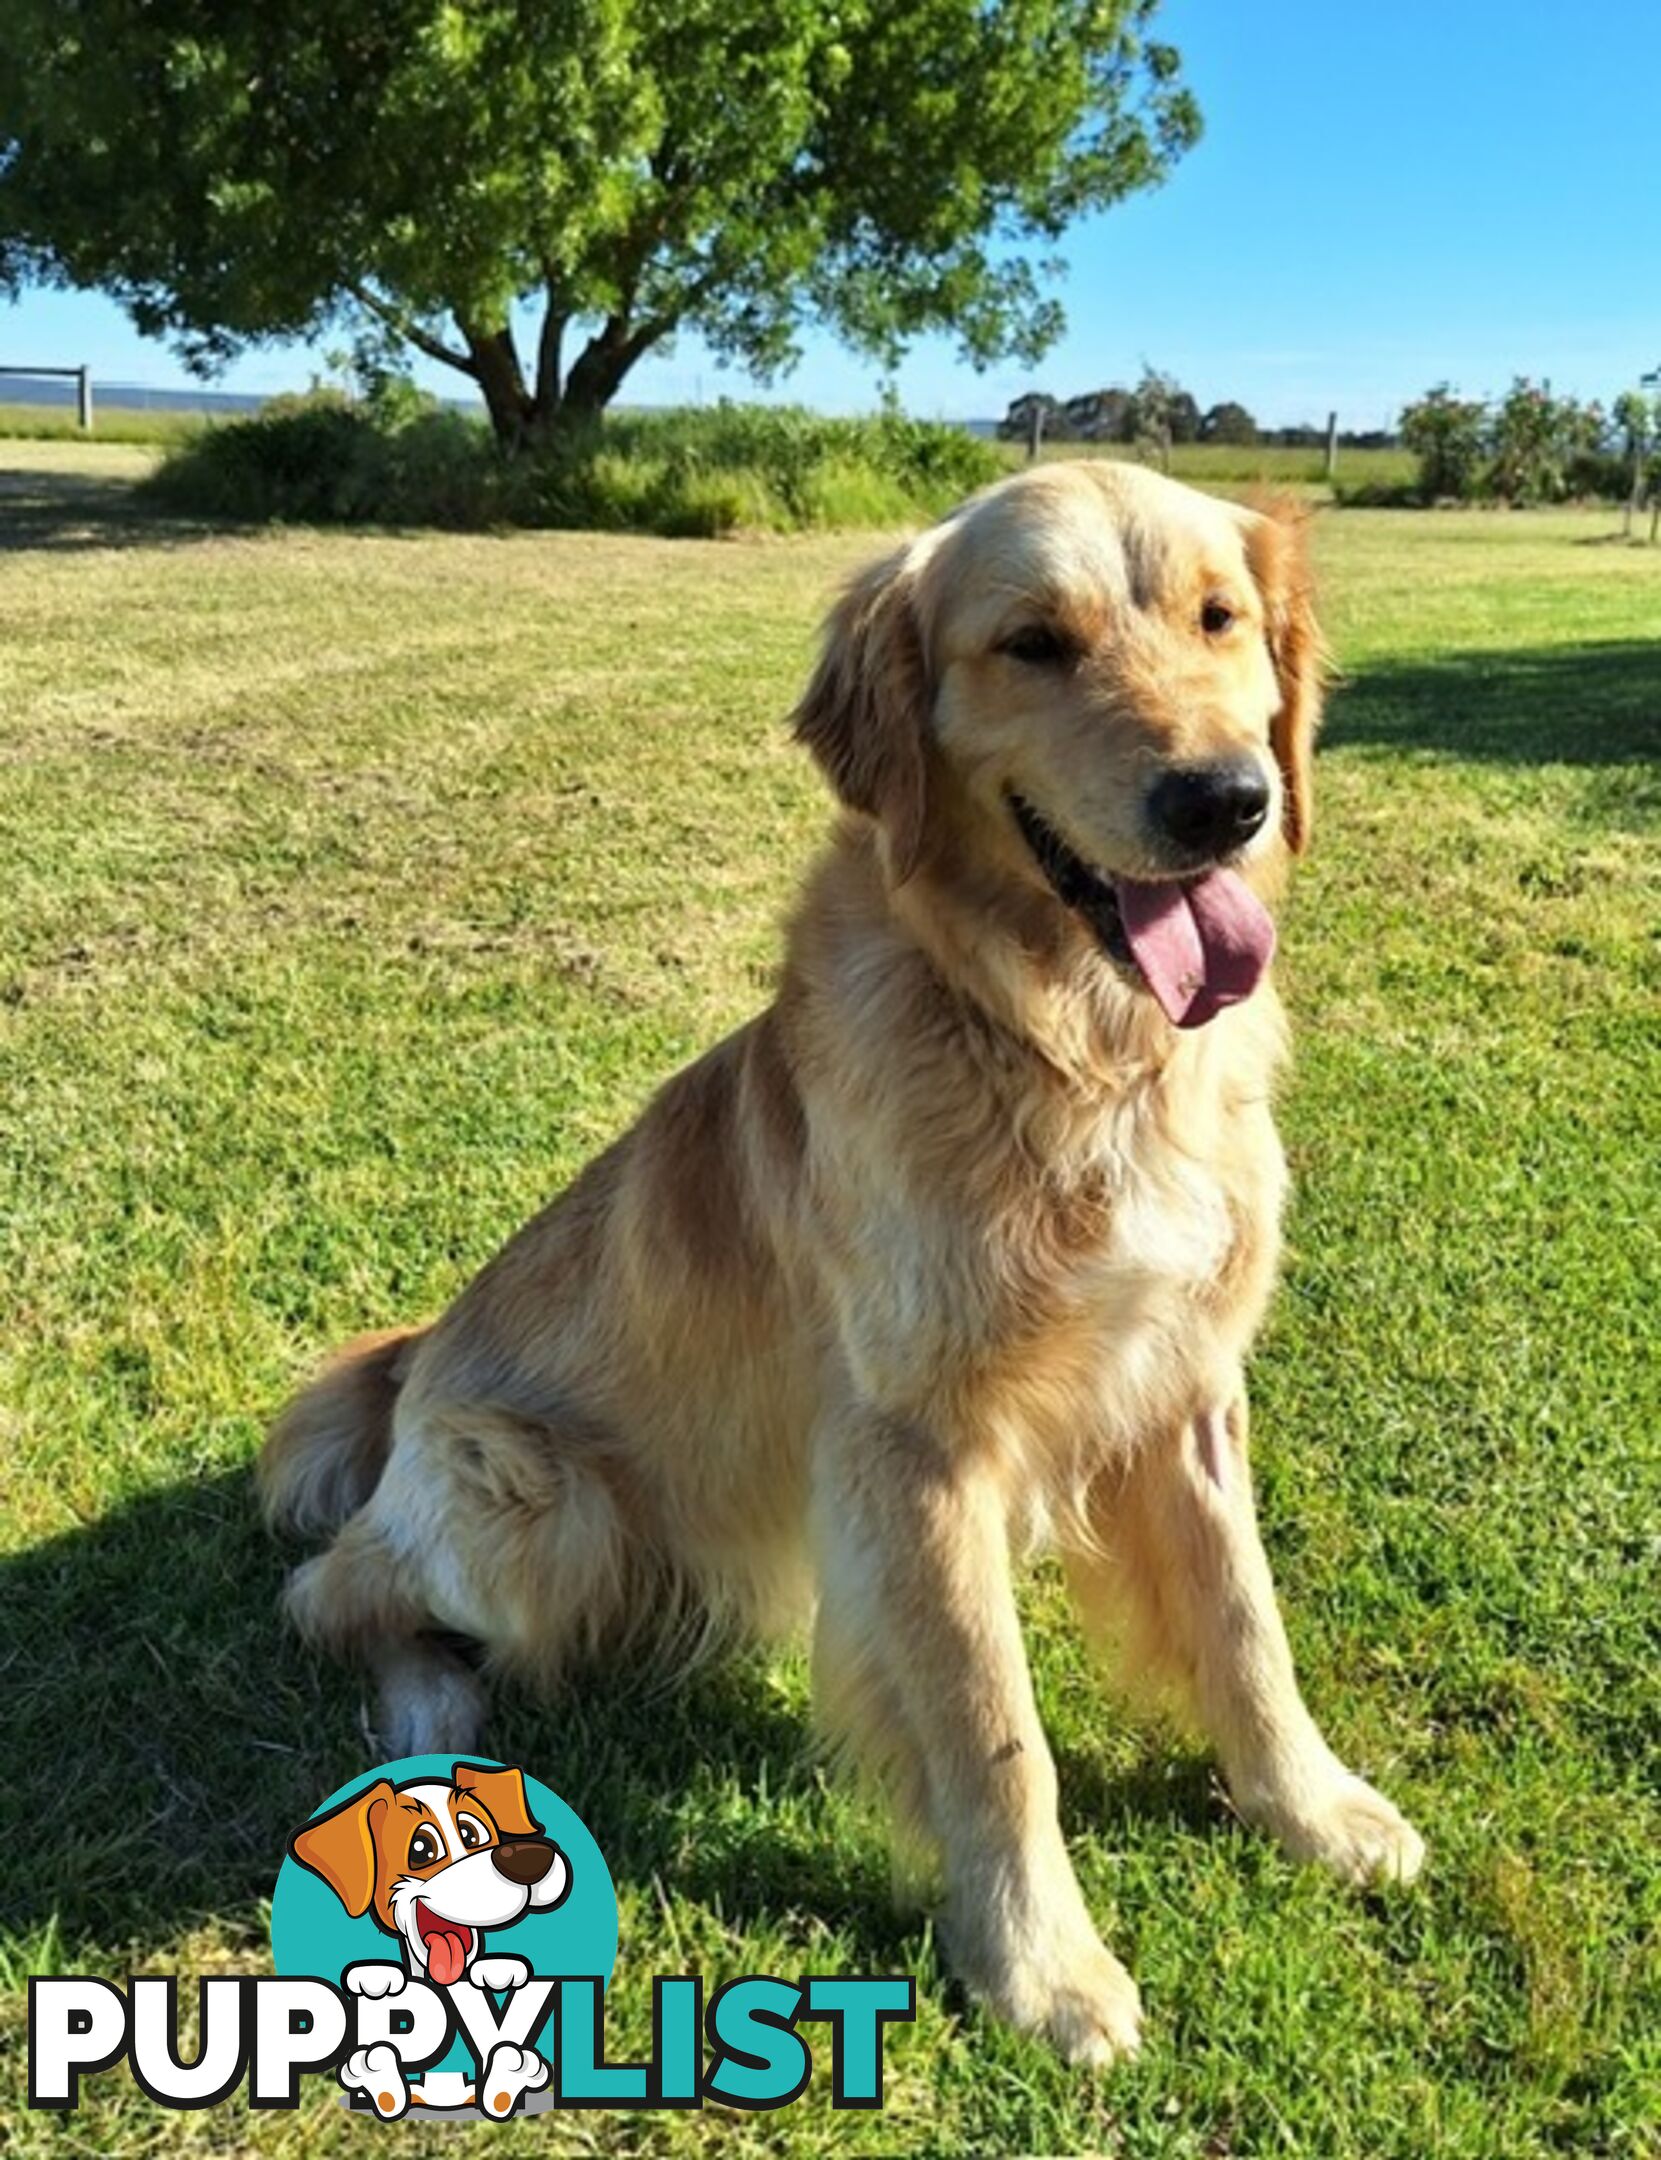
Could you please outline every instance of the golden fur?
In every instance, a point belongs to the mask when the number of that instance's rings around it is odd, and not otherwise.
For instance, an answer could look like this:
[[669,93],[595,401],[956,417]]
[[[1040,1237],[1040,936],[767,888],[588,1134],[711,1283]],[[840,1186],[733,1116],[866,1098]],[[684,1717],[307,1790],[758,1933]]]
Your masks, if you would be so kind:
[[[942,1858],[947,1939],[963,1976],[1004,2015],[1090,2061],[1136,2044],[1137,1990],[1096,1936],[1068,1863],[1012,1596],[1012,1564],[1039,1537],[1058,1544],[1087,1628],[1128,1634],[1140,1660],[1185,1682],[1244,1814],[1354,1880],[1410,1876],[1422,1852],[1412,1828],[1328,1751],[1299,1696],[1252,1512],[1242,1368],[1274,1279],[1285,1171],[1269,1105],[1285,1029],[1273,986],[1184,1033],[1045,882],[1008,809],[1015,788],[1088,859],[1123,877],[1172,875],[1141,813],[1149,782],[1171,763],[1249,752],[1273,784],[1273,814],[1235,867],[1269,901],[1307,836],[1321,660],[1296,524],[1224,504],[1137,469],[1106,463],[1040,466],[991,490],[860,577],[840,604],[795,723],[846,809],[796,908],[774,1004],[663,1087],[639,1121],[491,1262],[428,1332],[360,1344],[285,1413],[263,1459],[272,1514],[337,1534],[292,1580],[290,1608],[307,1636],[379,1668],[389,1750],[465,1748],[475,1741],[476,1683],[430,1637],[458,1630],[545,1683],[633,1626],[734,1616],[767,1628],[814,1609],[818,1708],[830,1731],[876,1766]],[[1033,665],[1005,649],[1030,624],[1061,640],[1065,664]],[[1200,611],[1220,596],[1235,620],[1211,635]]]

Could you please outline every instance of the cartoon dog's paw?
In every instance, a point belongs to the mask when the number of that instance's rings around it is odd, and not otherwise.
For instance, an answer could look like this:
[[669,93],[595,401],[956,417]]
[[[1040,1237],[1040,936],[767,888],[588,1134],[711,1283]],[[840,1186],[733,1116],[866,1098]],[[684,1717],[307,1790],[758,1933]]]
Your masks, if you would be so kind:
[[408,2110],[410,2094],[396,2050],[386,2043],[354,2050],[341,2065],[338,2075],[344,2089],[367,2099],[381,2119],[392,2120],[400,2117]]
[[475,1987],[496,1992],[515,1989],[524,1985],[531,1978],[531,1967],[527,1960],[512,1955],[495,1955],[477,1958],[464,1977]]
[[548,2082],[551,2074],[549,2064],[534,2050],[501,2041],[491,2051],[478,2090],[480,2108],[489,2116],[502,2120],[511,2113],[523,2094],[542,2089]]
[[407,1982],[407,1973],[401,1964],[382,1961],[367,1961],[348,1968],[342,1977],[349,1993],[371,1998],[382,1998],[402,1992]]

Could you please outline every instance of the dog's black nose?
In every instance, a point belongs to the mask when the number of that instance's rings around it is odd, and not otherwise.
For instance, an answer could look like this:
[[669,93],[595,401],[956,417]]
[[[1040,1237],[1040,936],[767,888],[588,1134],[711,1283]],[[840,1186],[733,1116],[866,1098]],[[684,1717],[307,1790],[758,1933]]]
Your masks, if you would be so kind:
[[553,1862],[555,1848],[550,1841],[534,1839],[521,1839],[502,1842],[491,1855],[495,1869],[508,1880],[523,1887],[539,1882],[547,1873]]
[[1236,756],[1168,770],[1155,783],[1148,796],[1148,813],[1157,832],[1191,852],[1221,854],[1244,843],[1262,826],[1270,805],[1270,785],[1259,761],[1246,753]]

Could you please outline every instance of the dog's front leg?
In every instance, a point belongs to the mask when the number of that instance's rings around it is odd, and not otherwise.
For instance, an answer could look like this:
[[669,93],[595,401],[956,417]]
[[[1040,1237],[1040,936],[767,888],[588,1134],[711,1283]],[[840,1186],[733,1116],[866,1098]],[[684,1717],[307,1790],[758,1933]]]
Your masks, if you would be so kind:
[[1393,1805],[1341,1762],[1323,1738],[1301,1695],[1256,1518],[1248,1461],[1246,1404],[1243,1395],[1226,1407],[1208,1408],[1176,1433],[1146,1442],[1122,1475],[1103,1483],[1091,1510],[1099,1544],[1068,1556],[1068,1573],[1086,1616],[1112,1627],[1118,1602],[1129,1599],[1134,1650],[1173,1669],[1188,1688],[1201,1723],[1220,1755],[1234,1801],[1244,1819],[1270,1831],[1294,1857],[1319,1861],[1350,1882],[1411,1880],[1423,1861],[1423,1840]]
[[963,1978],[1012,2024],[1043,2035],[1075,2061],[1104,2062],[1136,2048],[1140,2009],[1135,1984],[1095,1933],[1061,1837],[1053,1762],[1039,1722],[1015,1608],[1005,1507],[991,1477],[955,1463],[949,1451],[917,1426],[870,1411],[848,1410],[827,1421],[816,1437],[814,1510],[821,1593],[814,1676],[823,1719],[896,1784],[940,1849],[945,1874],[947,1945]]

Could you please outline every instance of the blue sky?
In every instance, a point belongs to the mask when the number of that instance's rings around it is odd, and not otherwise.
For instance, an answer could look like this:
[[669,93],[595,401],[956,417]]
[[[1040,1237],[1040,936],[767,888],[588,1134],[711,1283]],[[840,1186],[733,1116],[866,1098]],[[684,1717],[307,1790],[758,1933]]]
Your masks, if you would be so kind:
[[[1502,388],[1516,371],[1549,377],[1556,388],[1607,398],[1661,361],[1661,172],[1655,94],[1661,79],[1661,7],[1656,0],[1591,0],[1571,10],[1536,0],[1401,0],[1389,7],[1330,0],[1166,0],[1161,32],[1179,45],[1206,119],[1206,136],[1165,187],[1076,228],[1066,243],[1068,335],[1039,369],[970,370],[943,340],[918,347],[899,375],[902,397],[914,411],[954,416],[993,415],[1034,379],[1062,394],[1133,378],[1145,359],[1178,375],[1204,403],[1235,395],[1272,425],[1321,416],[1335,405],[1347,426],[1386,425],[1407,397],[1444,376],[1471,394]],[[18,363],[85,359],[102,378],[167,386],[184,378],[167,347],[138,338],[119,310],[97,296],[36,293],[0,315],[0,358]],[[759,393],[847,411],[871,405],[879,377],[827,339],[812,339],[794,376],[762,393],[686,340],[630,377],[628,398],[653,404]],[[304,385],[318,361],[302,347],[252,352],[223,377],[223,387],[259,391]],[[453,395],[460,378],[426,365],[422,376]]]

